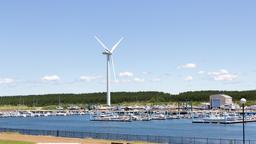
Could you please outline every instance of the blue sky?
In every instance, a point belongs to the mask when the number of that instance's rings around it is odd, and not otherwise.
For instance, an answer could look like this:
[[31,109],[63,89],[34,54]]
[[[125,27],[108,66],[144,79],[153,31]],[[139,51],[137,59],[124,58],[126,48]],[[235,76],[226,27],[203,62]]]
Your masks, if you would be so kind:
[[154,90],[175,93],[192,90],[241,90],[256,89],[256,76],[255,58],[256,48],[256,16],[255,1],[221,0],[208,1],[202,0],[182,0],[172,1],[166,0],[154,1],[138,0],[121,1],[111,0],[103,1],[99,0],[87,1],[79,0],[75,1],[61,0],[40,0],[36,1],[30,0],[9,0],[0,2],[0,81],[0,95],[38,94],[53,93],[73,93],[100,92],[105,91],[105,57],[101,54],[103,50],[94,38],[96,34],[110,47],[122,37],[125,38],[113,54],[118,81],[112,81],[112,91],[131,91]]

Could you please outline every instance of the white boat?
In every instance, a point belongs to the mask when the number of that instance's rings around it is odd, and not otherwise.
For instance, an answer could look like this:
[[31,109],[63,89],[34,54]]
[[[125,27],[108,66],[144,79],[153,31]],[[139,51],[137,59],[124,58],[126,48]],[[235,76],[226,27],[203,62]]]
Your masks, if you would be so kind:
[[105,113],[101,114],[94,114],[90,116],[90,120],[93,121],[113,121],[126,122],[130,122],[132,121],[132,117],[128,115],[120,115],[122,116],[112,113]]
[[221,116],[211,115],[208,117],[202,119],[206,122],[213,123],[217,123],[226,121],[226,118]]
[[64,112],[58,112],[57,111],[56,116],[65,116],[68,115]]
[[152,120],[166,120],[167,119],[165,115],[163,114],[153,114],[151,117]]

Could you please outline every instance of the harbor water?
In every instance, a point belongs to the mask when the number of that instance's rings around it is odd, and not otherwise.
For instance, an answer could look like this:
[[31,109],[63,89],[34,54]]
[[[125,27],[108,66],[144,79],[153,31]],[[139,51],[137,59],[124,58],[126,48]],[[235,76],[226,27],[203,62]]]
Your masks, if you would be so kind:
[[[138,135],[145,135],[168,136],[177,136],[190,137],[209,138],[242,139],[242,124],[220,125],[222,124],[200,124],[192,123],[192,119],[185,119],[163,120],[142,121],[124,122],[118,122],[96,121],[90,121],[88,114],[79,116],[75,115],[76,116],[61,116],[39,117],[15,118],[16,117],[4,118],[0,118],[0,128],[28,129],[43,130],[54,130],[77,131],[81,132],[104,133],[129,134]],[[245,128],[246,132],[246,139],[256,140],[256,123],[247,123]]]

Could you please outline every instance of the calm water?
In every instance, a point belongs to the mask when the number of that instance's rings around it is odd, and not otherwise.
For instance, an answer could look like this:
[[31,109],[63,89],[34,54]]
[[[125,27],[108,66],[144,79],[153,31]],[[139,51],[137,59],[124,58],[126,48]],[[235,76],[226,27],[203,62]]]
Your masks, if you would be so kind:
[[[136,134],[141,135],[149,135],[172,136],[196,137],[221,138],[231,138],[242,139],[242,124],[227,125],[209,124],[194,124],[189,120],[175,120],[153,121],[149,121],[143,122],[139,121],[131,122],[109,122],[89,121],[89,116],[68,116],[66,117],[47,117],[25,118],[4,118],[0,119],[0,127],[5,128],[15,128],[30,129],[53,130],[60,130],[79,131],[88,132],[111,133]],[[246,126],[246,138],[251,139],[256,139],[256,123],[247,123]]]

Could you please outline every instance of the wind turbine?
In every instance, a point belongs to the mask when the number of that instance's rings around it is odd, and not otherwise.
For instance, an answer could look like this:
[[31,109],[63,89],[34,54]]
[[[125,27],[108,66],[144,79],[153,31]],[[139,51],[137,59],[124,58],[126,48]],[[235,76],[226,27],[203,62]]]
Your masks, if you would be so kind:
[[107,105],[110,106],[111,106],[111,100],[110,83],[110,66],[112,65],[113,72],[115,80],[116,80],[116,77],[114,65],[113,57],[112,55],[115,50],[120,43],[123,39],[123,36],[111,49],[111,50],[107,47],[106,46],[96,35],[95,38],[103,48],[104,49],[103,54],[104,55],[106,55],[107,60],[106,75],[107,87],[106,85],[107,97]]

